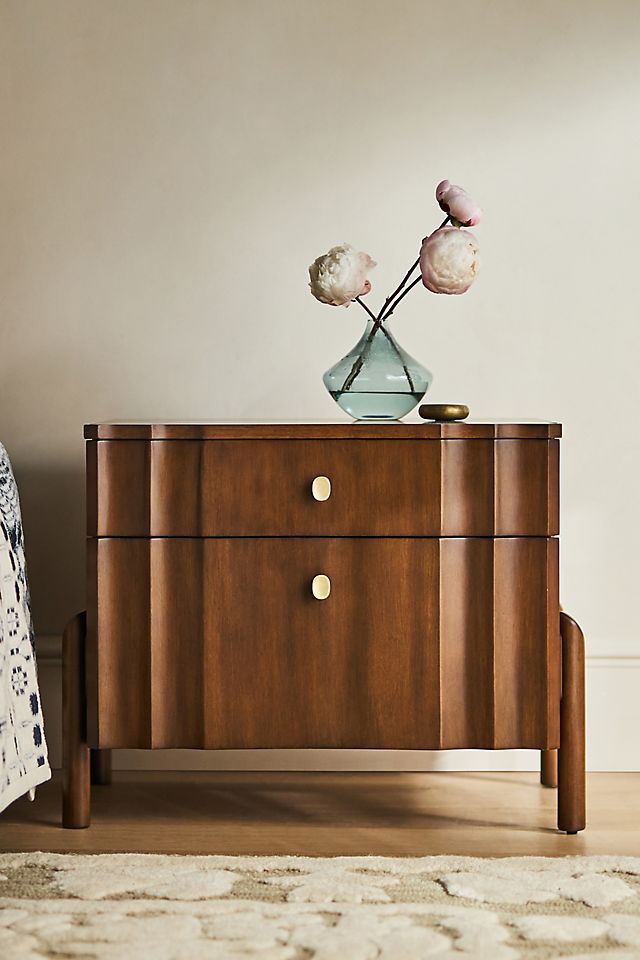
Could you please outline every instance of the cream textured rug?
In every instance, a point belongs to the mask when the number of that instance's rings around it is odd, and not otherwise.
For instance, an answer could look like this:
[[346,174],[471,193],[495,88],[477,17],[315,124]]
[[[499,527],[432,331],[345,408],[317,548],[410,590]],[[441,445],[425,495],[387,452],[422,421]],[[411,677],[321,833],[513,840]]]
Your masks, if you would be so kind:
[[34,854],[0,854],[0,957],[15,960],[75,958],[109,960],[221,960],[253,956],[265,960],[442,960],[570,957],[583,960],[640,958],[640,858],[607,857],[478,859],[461,857],[389,858],[204,857],[126,854],[104,855]]

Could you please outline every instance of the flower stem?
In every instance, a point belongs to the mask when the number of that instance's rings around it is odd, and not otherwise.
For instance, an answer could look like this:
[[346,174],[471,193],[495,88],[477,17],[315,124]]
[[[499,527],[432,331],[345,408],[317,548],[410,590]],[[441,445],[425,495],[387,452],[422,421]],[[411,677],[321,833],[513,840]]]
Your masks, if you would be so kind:
[[[393,293],[386,298],[382,307],[380,310],[376,319],[376,324],[378,328],[381,324],[390,314],[387,310],[397,296],[403,289],[414,271],[419,266],[420,260],[419,256],[409,269]],[[442,222],[435,230],[442,229],[451,219],[448,214]]]
[[341,389],[341,393],[348,392],[361,370],[363,366],[366,352],[368,354],[368,346],[370,341],[368,340],[360,354],[355,361],[350,372],[346,378]]
[[410,391],[414,392],[414,385],[410,372],[403,359],[397,345],[390,334],[366,304],[357,296],[354,301],[360,304],[374,322],[374,324],[361,353],[354,363],[350,372],[344,382],[341,393],[348,391],[360,372],[370,349],[370,346],[378,329],[385,336],[394,352],[400,361],[408,383]]
[[354,301],[358,302],[368,314],[374,322],[374,328],[372,331],[371,341],[378,328],[388,341],[391,347],[400,361],[411,391],[414,392],[414,384],[409,370],[404,361],[396,343],[382,322],[378,323],[378,320],[368,306],[357,296]]
[[[409,288],[393,303],[397,295],[402,291],[414,270],[419,264],[420,260],[419,256],[394,292],[387,298],[383,307],[378,315],[378,319],[381,323],[390,316],[397,305],[406,294],[415,284],[418,280],[414,280]],[[448,214],[442,222],[435,230],[441,229],[446,226],[450,219]]]
[[365,303],[357,297],[354,302],[358,302],[369,315],[374,322],[372,329],[369,334],[360,354],[355,360],[350,372],[344,382],[341,391],[343,393],[348,391],[363,367],[364,361],[370,350],[370,347],[378,327],[376,326],[377,320],[375,316]]
[[365,302],[358,296],[353,301],[356,302],[367,312],[371,319],[375,322],[377,319],[375,315]]
[[[408,270],[398,286],[391,295],[387,297],[377,316],[372,311],[358,296],[353,301],[359,303],[373,321],[373,325],[361,352],[354,362],[351,370],[343,384],[341,392],[345,392],[349,390],[360,372],[369,353],[372,341],[378,329],[380,329],[391,345],[394,351],[400,360],[411,391],[413,392],[414,386],[410,372],[404,362],[395,342],[389,333],[384,327],[384,323],[393,313],[399,303],[421,279],[421,276],[414,279],[409,286],[405,287],[414,270],[418,267],[420,260],[419,256]],[[448,214],[436,230],[442,228],[451,220]]]
[[403,291],[391,305],[387,312],[381,320],[382,324],[391,316],[398,305],[402,300],[418,283],[422,281],[422,276],[419,276],[414,279],[410,285],[403,290]]
[[414,392],[414,384],[409,370],[405,363],[395,342],[389,333],[383,325],[380,326],[383,333],[388,340],[392,348],[400,361],[408,383],[410,391]]
[[381,321],[385,311],[388,306],[402,289],[415,269],[419,264],[420,260],[419,256],[409,269],[401,282],[391,295],[387,297],[378,315],[377,319]]

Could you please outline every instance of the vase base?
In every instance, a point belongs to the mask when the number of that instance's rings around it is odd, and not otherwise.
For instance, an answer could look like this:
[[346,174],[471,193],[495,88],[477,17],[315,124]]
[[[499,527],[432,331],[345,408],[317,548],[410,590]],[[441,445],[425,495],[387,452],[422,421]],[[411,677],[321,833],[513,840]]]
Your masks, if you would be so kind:
[[365,424],[388,423],[388,424],[399,423],[401,422],[401,418],[384,417],[362,417],[352,421],[357,424]]
[[357,421],[395,421],[412,411],[424,396],[424,391],[414,392],[376,392],[350,391],[329,391],[332,397],[340,407]]

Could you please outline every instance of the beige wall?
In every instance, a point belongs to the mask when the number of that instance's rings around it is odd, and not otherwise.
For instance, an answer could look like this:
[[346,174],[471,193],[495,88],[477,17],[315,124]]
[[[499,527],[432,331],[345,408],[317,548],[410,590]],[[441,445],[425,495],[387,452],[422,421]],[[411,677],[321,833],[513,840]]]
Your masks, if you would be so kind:
[[306,265],[332,244],[348,239],[377,258],[373,298],[388,291],[415,253],[416,243],[437,221],[432,187],[444,176],[468,186],[487,214],[476,232],[483,249],[483,273],[465,298],[439,298],[417,290],[394,325],[401,343],[435,372],[432,399],[466,401],[476,417],[530,416],[563,420],[563,599],[586,628],[592,655],[638,657],[639,449],[637,435],[640,38],[640,10],[635,0],[553,2],[374,0],[0,0],[0,95],[2,206],[0,221],[0,438],[10,450],[22,492],[38,632],[57,635],[68,615],[83,606],[83,422],[111,418],[335,417],[336,410],[321,385],[321,374],[360,334],[358,308],[335,312],[314,302],[306,289]]

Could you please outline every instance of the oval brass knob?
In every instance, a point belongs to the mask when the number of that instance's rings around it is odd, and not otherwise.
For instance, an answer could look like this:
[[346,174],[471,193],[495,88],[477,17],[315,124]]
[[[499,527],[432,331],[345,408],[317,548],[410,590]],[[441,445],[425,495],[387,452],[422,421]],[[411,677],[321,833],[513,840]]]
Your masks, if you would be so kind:
[[331,589],[331,583],[328,576],[321,574],[315,576],[312,581],[312,592],[314,597],[319,600],[324,600],[329,597]]
[[316,501],[324,501],[328,500],[331,494],[331,482],[329,478],[325,476],[318,476],[313,481],[311,487],[312,495]]

